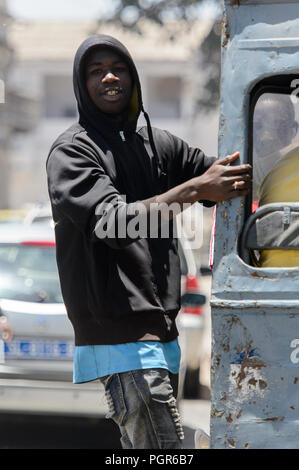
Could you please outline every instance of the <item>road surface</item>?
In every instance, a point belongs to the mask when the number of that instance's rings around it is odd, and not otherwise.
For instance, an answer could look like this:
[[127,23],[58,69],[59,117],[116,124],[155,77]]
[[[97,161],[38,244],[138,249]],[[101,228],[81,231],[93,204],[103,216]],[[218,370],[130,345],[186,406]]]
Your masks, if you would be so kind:
[[196,429],[200,428],[204,430],[209,435],[210,415],[210,400],[182,400],[180,411],[183,425],[184,429],[185,438],[184,443],[184,448],[189,449],[194,449],[194,433]]
[[[111,420],[101,419],[100,420],[68,417],[40,416],[34,416],[14,414],[0,414],[0,449],[120,449],[118,428]],[[180,409],[185,436],[184,445],[184,449],[194,449],[194,433],[197,428],[201,427],[204,431],[209,432],[209,420],[210,402],[203,400],[183,400]]]

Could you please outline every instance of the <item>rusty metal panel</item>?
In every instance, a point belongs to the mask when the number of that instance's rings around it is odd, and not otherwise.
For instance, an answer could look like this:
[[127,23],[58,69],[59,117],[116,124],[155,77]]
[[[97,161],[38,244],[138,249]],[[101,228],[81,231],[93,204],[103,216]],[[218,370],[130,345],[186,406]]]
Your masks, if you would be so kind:
[[229,311],[214,311],[213,320],[212,392],[211,423],[212,448],[265,448],[298,448],[299,396],[299,311],[289,313],[280,308],[278,312],[255,309],[248,311],[238,309],[233,313]]
[[[243,227],[245,206],[242,197],[218,204],[217,210],[213,276],[211,298],[212,330],[211,407],[211,448],[299,448],[299,289],[299,268],[257,268],[248,265],[239,257],[238,246],[239,237]],[[219,133],[219,156],[221,157],[239,150],[241,162],[247,162],[248,150],[249,96],[255,85],[264,78],[278,75],[299,74],[299,23],[297,2],[267,2],[249,1],[233,2],[226,0],[223,18],[222,47],[221,103]]]

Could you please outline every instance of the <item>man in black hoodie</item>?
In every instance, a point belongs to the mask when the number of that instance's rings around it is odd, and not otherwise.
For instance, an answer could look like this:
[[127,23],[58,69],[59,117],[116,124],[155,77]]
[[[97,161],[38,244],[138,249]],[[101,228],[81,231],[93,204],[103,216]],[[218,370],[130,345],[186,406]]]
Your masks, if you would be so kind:
[[[185,204],[201,201],[208,206],[222,200],[247,194],[251,178],[249,165],[228,166],[238,157],[238,153],[219,160],[205,156],[201,150],[190,148],[187,143],[165,131],[152,128],[148,115],[144,112],[139,77],[134,63],[125,46],[111,36],[95,35],[83,42],[77,52],[74,63],[74,89],[79,111],[79,121],[61,135],[53,144],[47,162],[48,184],[55,227],[58,266],[63,297],[75,335],[74,382],[80,383],[100,378],[105,386],[111,416],[120,428],[123,448],[182,448],[183,433],[176,405],[176,396],[180,356],[175,319],[180,308],[180,267],[173,215],[169,212],[162,222],[168,226],[168,237],[161,234],[162,220],[158,219],[158,231],[153,235],[151,217],[159,208],[175,204],[181,210]],[[142,111],[148,125],[137,130],[137,121]],[[141,231],[131,229],[138,216]]]

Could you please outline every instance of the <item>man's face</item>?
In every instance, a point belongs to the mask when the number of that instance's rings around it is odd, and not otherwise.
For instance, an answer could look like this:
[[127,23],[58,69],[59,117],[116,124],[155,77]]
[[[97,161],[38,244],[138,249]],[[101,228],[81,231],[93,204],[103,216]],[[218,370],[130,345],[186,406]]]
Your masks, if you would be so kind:
[[278,100],[269,100],[265,102],[261,101],[257,103],[254,114],[254,121],[253,125],[254,133],[254,146],[257,156],[261,157],[266,156],[287,146],[292,142],[298,130],[298,124],[293,118],[291,112],[288,112],[288,108],[280,104]]
[[88,56],[86,64],[86,85],[91,99],[98,108],[105,113],[110,114],[115,116],[123,114],[128,108],[132,94],[133,82],[128,66],[121,56],[114,52],[107,49],[96,49]]

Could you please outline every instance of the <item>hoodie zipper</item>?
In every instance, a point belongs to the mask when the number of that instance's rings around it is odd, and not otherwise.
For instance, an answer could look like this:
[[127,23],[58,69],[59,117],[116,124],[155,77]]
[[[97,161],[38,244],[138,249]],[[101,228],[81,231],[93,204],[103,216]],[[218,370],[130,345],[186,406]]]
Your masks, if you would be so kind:
[[121,138],[124,143],[126,140],[124,133],[124,131],[120,131],[119,133]]

